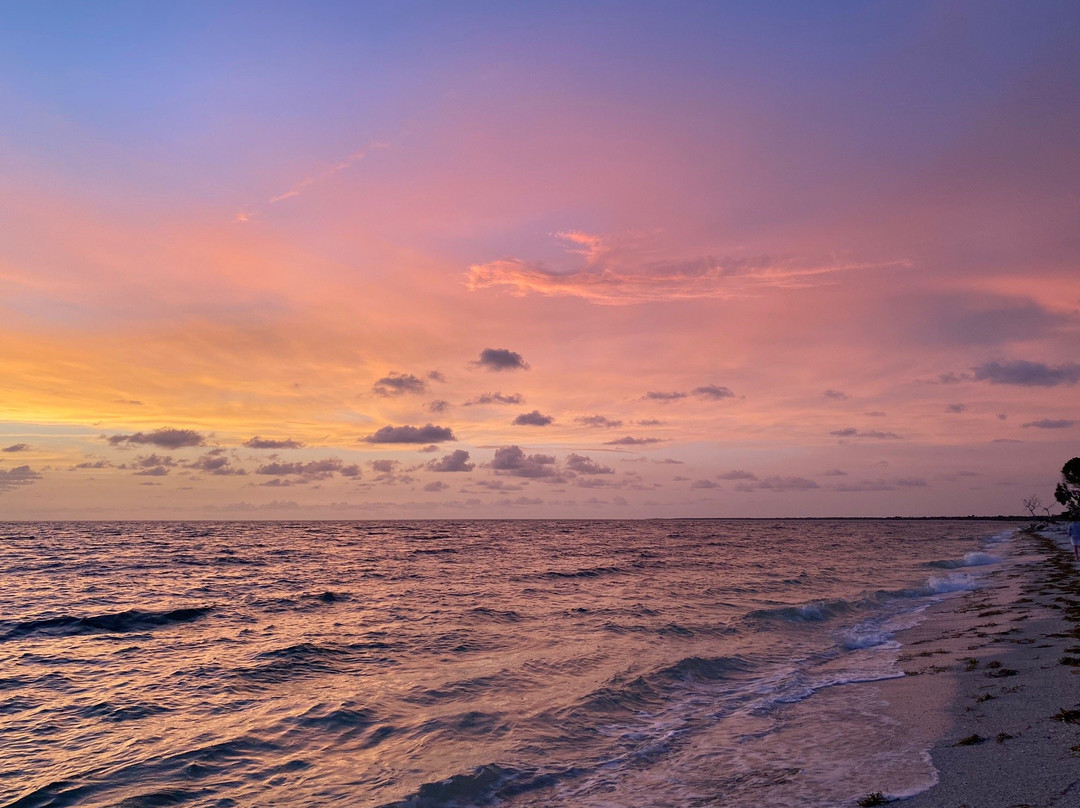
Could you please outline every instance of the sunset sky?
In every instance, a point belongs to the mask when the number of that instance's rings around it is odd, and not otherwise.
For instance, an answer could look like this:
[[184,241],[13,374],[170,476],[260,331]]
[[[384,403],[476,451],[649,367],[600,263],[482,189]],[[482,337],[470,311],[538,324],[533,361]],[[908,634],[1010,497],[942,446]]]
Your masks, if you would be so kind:
[[379,518],[951,515],[1017,513],[1030,493],[1050,504],[1061,465],[1080,448],[1080,3],[1067,2],[388,2],[0,2],[0,518]]

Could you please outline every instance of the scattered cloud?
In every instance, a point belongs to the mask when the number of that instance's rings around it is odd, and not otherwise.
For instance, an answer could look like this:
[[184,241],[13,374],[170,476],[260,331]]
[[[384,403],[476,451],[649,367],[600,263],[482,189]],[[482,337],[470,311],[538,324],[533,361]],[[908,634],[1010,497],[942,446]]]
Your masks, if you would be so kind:
[[902,477],[891,480],[879,479],[855,481],[847,481],[835,484],[829,486],[829,490],[842,493],[881,492],[894,491],[898,488],[920,488],[927,487],[928,483],[925,479],[918,477]]
[[562,478],[555,464],[556,460],[553,456],[538,454],[526,455],[522,449],[516,445],[497,448],[491,466],[497,473],[503,473],[513,476],[528,478]]
[[362,476],[359,466],[355,464],[346,464],[339,458],[334,457],[319,460],[290,462],[275,461],[259,466],[254,473],[260,475],[280,477],[300,477],[306,482],[331,478],[337,474],[347,477],[357,478]]
[[533,498],[521,496],[514,499],[505,498],[496,501],[496,505],[505,507],[522,506],[536,506],[543,505],[545,501],[540,498]]
[[881,491],[894,491],[896,486],[884,480],[879,479],[877,480],[866,480],[855,482],[845,482],[833,485],[828,488],[833,491],[845,493],[870,492]]
[[530,412],[520,414],[512,420],[512,424],[522,426],[545,426],[549,425],[554,421],[553,417],[541,414],[537,409]]
[[1022,428],[1055,429],[1063,429],[1072,427],[1078,423],[1076,420],[1056,419],[1043,419],[1022,424]]
[[693,482],[690,487],[693,489],[715,489],[720,487],[718,484],[710,480],[704,479],[700,479]]
[[452,405],[447,401],[441,399],[437,399],[425,404],[425,409],[432,414],[441,414],[446,412],[451,409]]
[[861,431],[854,428],[843,428],[845,429],[833,430],[828,434],[843,438],[862,438],[884,440],[891,440],[900,439],[900,436],[895,433],[891,432],[875,430]]
[[217,476],[223,476],[234,475],[241,476],[247,473],[243,468],[238,468],[231,465],[230,459],[223,450],[218,449],[210,452],[184,466],[187,468],[211,474]]
[[498,479],[492,480],[482,479],[473,482],[475,486],[494,492],[511,492],[523,490],[523,486],[519,484],[506,483],[504,480]]
[[423,453],[433,453],[439,451],[439,447],[434,444],[430,444],[420,448],[416,452]]
[[886,417],[887,413],[883,411],[867,411],[865,416],[872,417]]
[[372,389],[376,395],[384,397],[393,397],[410,394],[422,394],[428,391],[427,382],[412,374],[403,374],[392,371],[390,374],[376,381]]
[[954,404],[948,404],[945,410],[946,413],[962,413],[968,410],[968,406],[964,404],[960,403]]
[[835,468],[824,471],[821,476],[847,476],[847,472],[836,468]]
[[432,381],[440,383],[446,383],[446,378],[440,371],[436,370],[432,370],[427,374],[427,378]]
[[715,385],[704,385],[693,389],[691,393],[696,396],[707,399],[716,400],[720,400],[736,396],[729,388]]
[[31,449],[30,445],[23,443],[18,443],[0,449],[0,451],[7,453],[12,453],[28,451]]
[[743,491],[769,490],[774,491],[796,491],[811,490],[820,488],[818,483],[808,478],[795,476],[772,476],[763,479],[743,482],[736,485],[736,490]]
[[648,391],[642,399],[665,403],[685,399],[692,395],[700,398],[712,400],[720,400],[736,396],[729,388],[710,384],[697,387],[688,393],[683,391]]
[[759,478],[754,473],[738,469],[736,469],[717,475],[718,479],[731,481],[752,480],[756,480]]
[[843,401],[849,398],[847,394],[841,391],[833,389],[826,389],[823,394],[827,398]]
[[138,456],[128,464],[124,464],[121,468],[127,468],[136,469],[133,476],[165,476],[170,473],[170,470],[178,465],[177,461],[171,456],[160,456],[155,453],[147,456]]
[[97,460],[95,461],[86,461],[79,463],[72,467],[74,469],[100,469],[113,467],[112,463],[106,460]]
[[519,405],[525,402],[524,396],[520,393],[506,394],[499,392],[485,393],[465,402],[464,406],[483,405],[495,404],[502,405]]
[[0,493],[12,490],[21,487],[29,485],[41,479],[41,475],[37,472],[33,471],[28,465],[21,465],[8,470],[0,469]]
[[590,457],[572,453],[566,457],[565,465],[569,470],[579,474],[591,475],[614,474],[614,469],[595,462]]
[[180,448],[200,446],[205,445],[205,438],[200,433],[189,429],[160,428],[152,432],[148,433],[139,432],[131,434],[119,434],[106,437],[108,443],[114,446],[133,445],[150,445],[173,450]]
[[469,462],[470,454],[468,451],[459,449],[439,459],[430,461],[426,465],[427,469],[434,472],[470,472],[475,468],[475,464]]
[[973,368],[973,378],[978,381],[986,381],[992,384],[1050,387],[1062,385],[1072,385],[1080,381],[1080,364],[1068,363],[1054,366],[1025,360],[1015,360],[1006,362],[991,361]]
[[637,425],[642,426],[659,426],[666,425],[668,422],[658,419],[643,419],[633,422]]
[[423,486],[423,490],[426,492],[439,492],[447,489],[450,487],[447,483],[440,481],[434,481],[428,483]]
[[603,428],[615,428],[620,427],[624,424],[621,420],[611,419],[601,415],[587,415],[575,419],[575,421],[585,426]]
[[479,359],[472,363],[477,366],[491,371],[526,370],[530,367],[519,353],[506,349],[485,348],[481,352]]
[[408,425],[398,426],[389,425],[381,428],[374,433],[361,439],[365,442],[377,444],[423,444],[436,443],[456,440],[452,429],[434,425],[429,423],[421,427]]
[[254,449],[296,449],[304,447],[304,443],[291,439],[265,439],[258,435],[244,442],[243,446]]
[[627,446],[632,446],[653,444],[657,443],[664,442],[664,439],[648,437],[649,438],[636,438],[628,435],[617,439],[605,442],[604,445]]
[[398,471],[401,465],[397,459],[381,458],[367,462],[376,475],[373,479],[377,482],[389,484],[406,483],[414,482],[416,479],[407,474],[400,474]]
[[169,475],[170,471],[170,468],[163,466],[155,466],[153,467],[144,469],[139,471],[133,472],[133,476],[151,476],[156,477]]

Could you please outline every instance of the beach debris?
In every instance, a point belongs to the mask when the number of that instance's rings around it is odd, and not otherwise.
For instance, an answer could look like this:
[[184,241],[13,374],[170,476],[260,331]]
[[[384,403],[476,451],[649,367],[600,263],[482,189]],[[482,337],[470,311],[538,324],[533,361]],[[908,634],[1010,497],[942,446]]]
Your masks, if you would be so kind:
[[997,743],[1001,744],[1008,740],[1017,737],[1011,734],[1004,732],[999,732],[995,739]]
[[1080,724],[1080,709],[1069,709],[1061,708],[1058,713],[1053,716],[1053,720],[1071,724]]
[[975,733],[973,734],[961,739],[954,744],[954,746],[973,746],[984,742],[988,739]]
[[868,794],[857,801],[857,805],[863,808],[870,808],[873,806],[880,806],[885,805],[890,801],[881,791],[877,791]]

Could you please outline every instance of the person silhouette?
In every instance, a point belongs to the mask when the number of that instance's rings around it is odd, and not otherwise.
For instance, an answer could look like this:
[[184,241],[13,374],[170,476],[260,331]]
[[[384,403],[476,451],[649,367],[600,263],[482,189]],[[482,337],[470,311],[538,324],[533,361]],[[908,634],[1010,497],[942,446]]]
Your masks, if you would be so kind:
[[1072,521],[1067,528],[1068,535],[1070,537],[1075,559],[1080,560],[1080,521]]

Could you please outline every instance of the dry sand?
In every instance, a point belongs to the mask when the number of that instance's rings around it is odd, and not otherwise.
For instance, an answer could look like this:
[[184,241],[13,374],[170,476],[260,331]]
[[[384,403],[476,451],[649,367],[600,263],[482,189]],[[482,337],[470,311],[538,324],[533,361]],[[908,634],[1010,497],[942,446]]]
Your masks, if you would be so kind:
[[[923,624],[900,635],[904,678],[875,684],[893,717],[917,729],[927,741],[940,782],[928,790],[896,803],[907,808],[1040,808],[1080,806],[1080,573],[1062,530],[1048,530],[1041,533],[1020,532],[1010,547],[1004,563],[987,577],[979,590],[934,606]],[[867,796],[880,789],[889,797],[886,784],[867,783]],[[885,804],[864,799],[860,804]]]

